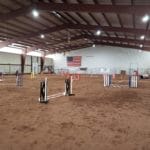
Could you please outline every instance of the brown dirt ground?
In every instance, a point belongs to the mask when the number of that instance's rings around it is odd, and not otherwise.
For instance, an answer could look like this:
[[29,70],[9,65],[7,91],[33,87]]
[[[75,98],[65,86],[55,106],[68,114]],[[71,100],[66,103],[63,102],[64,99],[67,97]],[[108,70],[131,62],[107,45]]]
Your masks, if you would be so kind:
[[[39,76],[35,79],[32,79],[28,76],[24,76],[24,87],[17,87],[13,85],[1,85],[10,81],[15,83],[15,78],[11,79],[6,77],[4,81],[0,83],[0,150],[150,150],[150,80],[139,80],[139,88],[135,89],[126,87],[122,88],[104,88],[102,77],[81,77],[80,81],[74,81],[73,86],[73,91],[76,96],[66,97],[62,97],[54,99],[47,104],[42,104],[38,102],[40,81],[44,78],[44,76]],[[48,79],[49,89],[49,95],[55,93],[63,91],[64,87],[64,77],[47,75]],[[114,81],[116,82],[121,83],[121,81]]]

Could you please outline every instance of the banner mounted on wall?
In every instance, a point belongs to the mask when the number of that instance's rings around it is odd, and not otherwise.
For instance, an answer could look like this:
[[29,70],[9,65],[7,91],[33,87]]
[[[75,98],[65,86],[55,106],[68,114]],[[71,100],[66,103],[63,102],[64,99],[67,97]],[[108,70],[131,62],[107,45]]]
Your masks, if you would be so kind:
[[81,58],[83,57],[79,56],[67,56],[67,66],[77,67],[81,66]]

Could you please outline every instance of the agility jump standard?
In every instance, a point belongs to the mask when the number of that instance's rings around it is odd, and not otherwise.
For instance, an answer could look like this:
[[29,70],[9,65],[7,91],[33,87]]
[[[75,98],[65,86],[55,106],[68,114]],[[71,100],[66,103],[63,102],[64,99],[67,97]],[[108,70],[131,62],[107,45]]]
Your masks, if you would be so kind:
[[4,73],[0,72],[0,81],[3,81],[3,74]]
[[39,102],[42,103],[47,103],[48,101],[48,100],[59,97],[64,96],[70,96],[75,94],[72,94],[72,81],[73,83],[72,75],[70,78],[65,80],[65,91],[63,92],[58,93],[54,94],[48,96],[48,82],[46,77],[44,81],[41,81],[40,86],[40,95]]
[[[128,85],[127,86],[131,88],[137,88],[138,86],[138,76],[136,75],[129,75],[128,81]],[[104,87],[110,87],[112,84],[113,86],[112,81],[112,75],[106,74],[103,75],[104,81]],[[119,85],[122,86],[124,85]]]
[[19,86],[23,86],[23,78],[22,74],[17,74],[16,77],[16,83],[5,83],[5,81],[8,81],[4,79],[4,75],[2,79],[3,80],[0,80],[1,81],[3,82],[1,83],[0,84],[1,85],[7,85],[5,86],[9,85],[8,86],[14,85]]

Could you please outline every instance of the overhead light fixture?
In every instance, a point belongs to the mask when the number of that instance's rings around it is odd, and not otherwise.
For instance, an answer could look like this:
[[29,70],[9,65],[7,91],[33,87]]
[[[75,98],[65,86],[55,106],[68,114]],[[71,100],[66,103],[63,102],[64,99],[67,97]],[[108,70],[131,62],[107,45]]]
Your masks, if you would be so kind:
[[39,12],[37,10],[33,10],[32,13],[32,14],[35,18],[39,16]]
[[94,49],[95,45],[95,44],[93,44],[92,46]]
[[56,14],[56,11],[52,11],[53,14]]
[[146,37],[143,35],[139,38],[142,40]]
[[101,31],[99,30],[97,30],[96,35],[98,35],[98,37],[101,33]]
[[61,15],[56,12],[57,11],[52,11],[52,13],[60,18],[61,18]]
[[143,46],[143,44],[138,45],[140,46],[141,49]]
[[40,36],[42,39],[46,37],[44,36],[46,35],[42,34]]
[[145,24],[150,18],[148,15],[145,15],[142,19],[142,20]]

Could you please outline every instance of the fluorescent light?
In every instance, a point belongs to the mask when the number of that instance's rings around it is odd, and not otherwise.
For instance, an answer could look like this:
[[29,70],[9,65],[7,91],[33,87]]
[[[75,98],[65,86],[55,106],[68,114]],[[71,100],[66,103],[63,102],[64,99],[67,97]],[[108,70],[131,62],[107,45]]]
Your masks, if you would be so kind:
[[92,47],[95,47],[95,44],[93,44]]
[[43,55],[39,52],[33,51],[31,51],[27,53],[27,55],[40,57]]
[[39,12],[37,10],[33,10],[32,13],[32,14],[34,17],[38,17],[39,16]]
[[18,54],[23,54],[23,50],[15,48],[7,47],[2,47],[4,48],[0,48],[0,52],[4,52]]
[[142,19],[142,20],[145,24],[149,19],[149,16],[147,15],[145,15]]
[[143,44],[140,44],[140,48],[144,47],[143,46]]
[[60,16],[56,11],[52,11],[52,13],[60,18],[61,18],[61,14]]
[[101,33],[101,31],[99,29],[96,33],[96,35],[100,35]]
[[139,38],[142,40],[146,37],[143,35]]
[[41,38],[45,38],[45,35],[41,34],[40,36]]

